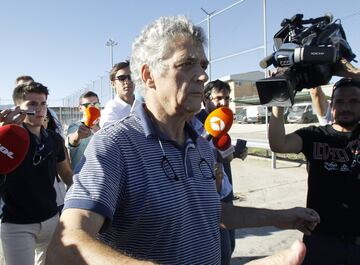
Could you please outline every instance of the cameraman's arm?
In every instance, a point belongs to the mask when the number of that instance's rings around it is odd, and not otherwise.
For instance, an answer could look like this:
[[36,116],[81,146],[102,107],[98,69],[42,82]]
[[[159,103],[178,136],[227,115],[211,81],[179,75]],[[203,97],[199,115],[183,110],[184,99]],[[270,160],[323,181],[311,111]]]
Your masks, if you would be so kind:
[[358,81],[360,81],[360,69],[354,66],[349,62],[346,59],[342,58],[339,63],[336,64],[335,71],[334,75],[342,77],[348,77]]
[[269,128],[269,142],[271,150],[275,152],[284,153],[297,153],[301,151],[302,147],[302,139],[297,134],[293,133],[287,135],[285,134],[284,117],[283,112],[284,114],[284,107],[272,107],[272,115],[270,119]]
[[310,94],[311,96],[312,102],[315,112],[318,116],[322,116],[322,117],[326,115],[329,104],[323,91],[320,86],[319,86],[310,90]]

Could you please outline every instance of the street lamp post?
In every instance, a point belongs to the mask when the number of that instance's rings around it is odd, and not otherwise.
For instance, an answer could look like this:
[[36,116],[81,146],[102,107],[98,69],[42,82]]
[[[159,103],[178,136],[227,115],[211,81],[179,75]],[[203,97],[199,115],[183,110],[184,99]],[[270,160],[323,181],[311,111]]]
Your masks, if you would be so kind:
[[118,43],[111,39],[110,39],[106,42],[106,46],[110,47],[110,52],[111,64],[111,68],[112,68],[114,64],[113,63],[113,47],[117,45]]
[[102,96],[103,92],[103,80],[104,76],[99,76],[101,75],[97,76],[100,78],[100,102],[104,101],[103,100]]
[[207,52],[209,63],[208,70],[209,68],[209,79],[211,82],[211,41],[210,34],[211,32],[210,27],[210,23],[211,15],[216,11],[214,11],[210,13],[205,10],[206,9],[201,8],[201,9],[207,16],[207,27],[208,43],[208,47]]

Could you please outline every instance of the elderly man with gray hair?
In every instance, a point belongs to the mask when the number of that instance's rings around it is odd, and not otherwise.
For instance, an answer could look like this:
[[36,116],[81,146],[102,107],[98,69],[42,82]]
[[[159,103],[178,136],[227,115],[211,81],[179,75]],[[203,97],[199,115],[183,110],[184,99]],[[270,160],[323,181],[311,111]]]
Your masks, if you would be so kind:
[[[308,234],[319,221],[319,216],[312,209],[300,208],[274,210],[238,207],[231,205],[221,205],[215,186],[214,173],[215,158],[211,148],[207,141],[196,133],[188,122],[200,108],[203,97],[204,83],[209,79],[205,71],[208,65],[203,46],[206,37],[200,27],[196,26],[183,16],[162,17],[147,26],[133,44],[130,64],[136,87],[141,89],[145,102],[126,118],[103,128],[93,137],[85,153],[80,172],[74,176],[74,184],[68,193],[58,229],[48,252],[47,264],[220,264],[220,248],[219,225],[232,228],[272,225],[282,228],[296,228]],[[283,262],[274,264],[299,264],[304,254],[303,245],[297,243],[293,249],[257,264],[269,264],[279,261]]]

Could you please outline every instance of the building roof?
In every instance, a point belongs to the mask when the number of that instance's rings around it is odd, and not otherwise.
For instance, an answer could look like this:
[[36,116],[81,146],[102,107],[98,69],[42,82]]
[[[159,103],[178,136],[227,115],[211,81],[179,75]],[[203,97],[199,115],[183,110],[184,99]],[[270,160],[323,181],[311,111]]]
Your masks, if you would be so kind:
[[234,81],[252,81],[254,82],[260,79],[264,78],[264,72],[258,71],[252,71],[250,72],[238,74],[233,74],[221,77],[220,80],[225,82]]
[[15,104],[7,104],[5,105],[0,105],[0,110],[8,109],[15,106],[13,105]]

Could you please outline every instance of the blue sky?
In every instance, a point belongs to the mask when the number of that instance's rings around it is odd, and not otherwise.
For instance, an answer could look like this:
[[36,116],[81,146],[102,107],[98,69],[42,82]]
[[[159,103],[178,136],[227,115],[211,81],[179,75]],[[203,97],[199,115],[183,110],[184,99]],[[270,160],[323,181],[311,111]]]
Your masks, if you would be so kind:
[[[169,1],[161,0],[148,1],[144,0],[123,1],[107,0],[31,0],[0,0],[0,104],[10,104],[15,77],[26,73],[50,88],[49,103],[53,106],[61,105],[62,99],[81,89],[94,85],[99,86],[100,76],[107,80],[110,67],[110,49],[105,44],[110,37],[119,43],[114,48],[114,63],[129,58],[132,41],[146,24],[163,15],[185,14],[196,23],[206,19],[201,7],[208,11],[218,11],[238,1],[230,0],[173,0]],[[231,9],[213,18],[211,24],[211,47],[212,59],[218,58],[262,45],[263,39],[262,0],[246,0]],[[280,23],[283,18],[289,18],[297,13],[303,13],[305,18],[321,16],[327,12],[332,12],[335,18],[340,18],[353,51],[360,57],[360,1],[356,0],[267,0],[267,41],[268,53],[272,52],[272,37],[280,28]],[[263,49],[244,55],[238,56],[228,60],[214,63],[212,67],[212,79],[227,75],[257,70],[261,70],[258,65],[264,54]],[[206,23],[202,23],[203,29],[207,30]]]

